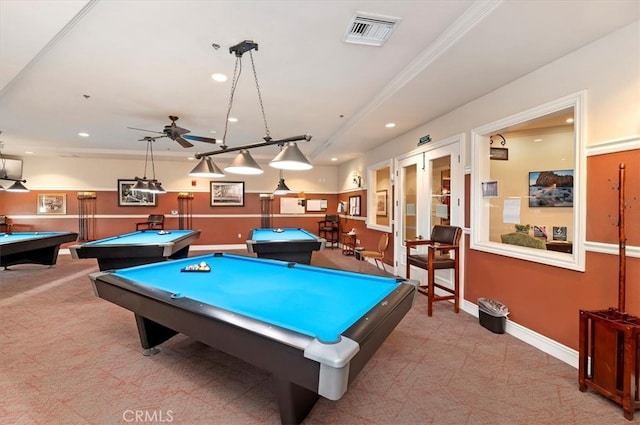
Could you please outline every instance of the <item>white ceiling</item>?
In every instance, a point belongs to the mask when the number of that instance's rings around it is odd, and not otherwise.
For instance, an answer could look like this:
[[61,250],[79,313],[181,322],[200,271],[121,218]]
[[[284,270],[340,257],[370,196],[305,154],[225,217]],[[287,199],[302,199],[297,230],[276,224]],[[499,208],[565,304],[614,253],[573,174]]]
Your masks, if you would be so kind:
[[[454,109],[640,18],[639,0],[477,1],[201,1],[189,0],[140,1],[0,0],[0,124],[2,153],[22,157],[29,151],[41,156],[60,156],[137,158],[144,156],[146,144],[138,139],[158,133],[127,129],[133,127],[161,132],[171,114],[180,117],[176,125],[190,130],[192,135],[222,139],[235,60],[228,48],[244,40],[254,40],[260,47],[252,52],[271,136],[277,140],[310,132],[312,140],[298,144],[314,164],[330,164],[333,156],[344,162]],[[243,72],[237,87],[232,112],[240,121],[229,126],[226,142],[229,147],[262,142],[265,131],[248,53],[242,55]],[[343,38],[355,11],[402,18],[387,43],[380,47],[344,43]],[[218,150],[218,146],[199,142],[187,150],[166,137],[154,142],[155,158],[183,159],[195,153]],[[253,149],[252,153],[259,161],[272,158],[278,147]],[[230,76],[226,83],[215,83],[209,76],[216,71]],[[383,127],[388,121],[398,124],[392,130]],[[87,139],[78,136],[79,131],[91,134]]]

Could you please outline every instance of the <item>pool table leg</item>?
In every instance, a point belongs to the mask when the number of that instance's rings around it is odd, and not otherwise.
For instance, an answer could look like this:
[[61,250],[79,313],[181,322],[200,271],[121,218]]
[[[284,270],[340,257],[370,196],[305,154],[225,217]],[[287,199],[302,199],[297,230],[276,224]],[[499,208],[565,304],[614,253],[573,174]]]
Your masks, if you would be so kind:
[[273,375],[275,391],[279,407],[282,424],[300,424],[312,409],[319,397],[317,393]]
[[156,354],[160,351],[156,346],[166,341],[178,333],[178,332],[137,314],[135,314],[135,318],[142,347],[145,349],[144,355],[152,355]]

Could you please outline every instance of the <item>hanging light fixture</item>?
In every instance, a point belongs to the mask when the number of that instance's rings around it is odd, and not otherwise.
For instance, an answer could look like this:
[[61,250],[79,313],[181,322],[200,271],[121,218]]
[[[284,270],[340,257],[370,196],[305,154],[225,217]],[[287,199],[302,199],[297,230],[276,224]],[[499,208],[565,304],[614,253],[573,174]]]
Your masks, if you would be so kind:
[[[160,182],[156,179],[155,170],[155,166],[153,154],[153,146],[152,144],[155,140],[157,138],[148,136],[140,140],[147,142],[145,157],[145,164],[143,178],[135,177],[136,183],[131,189],[132,190],[142,192],[156,193],[157,194],[166,193],[166,190],[162,187]],[[151,157],[152,171],[153,178],[149,179],[146,177],[148,158]]]
[[235,158],[224,170],[228,172],[237,174],[254,175],[261,174],[264,172],[262,169],[253,158],[250,153],[247,149],[242,149]]
[[[230,98],[226,116],[224,133],[220,150],[194,155],[198,159],[234,151],[240,151],[234,160],[224,170],[230,173],[253,175],[262,174],[263,170],[252,157],[249,150],[254,148],[275,145],[286,146],[270,164],[274,168],[293,170],[307,170],[313,168],[308,160],[302,153],[294,142],[299,141],[309,141],[312,137],[308,134],[280,140],[272,140],[269,130],[252,53],[252,49],[258,50],[258,44],[250,40],[246,40],[230,48],[229,52],[236,55],[236,61],[232,80]],[[233,104],[235,91],[242,69],[242,54],[249,52],[260,107],[265,128],[264,142],[230,148],[226,144],[229,119]],[[200,167],[205,170],[208,165],[203,165],[202,160],[191,173],[202,171]],[[214,177],[222,177],[217,175]]]
[[290,141],[282,151],[270,162],[270,166],[275,168],[289,170],[308,170],[313,167],[304,155],[299,149],[296,143]]
[[189,176],[196,177],[215,178],[220,177],[224,177],[224,173],[213,161],[210,157],[203,157],[199,162],[193,169],[189,174]]
[[21,183],[25,182],[26,184],[26,180],[15,180],[13,185],[12,185],[5,190],[8,192],[29,192],[30,190]]
[[280,178],[277,186],[273,193],[275,195],[282,195],[290,193],[291,191],[288,186],[287,186],[283,177],[283,172],[284,171],[280,170]]

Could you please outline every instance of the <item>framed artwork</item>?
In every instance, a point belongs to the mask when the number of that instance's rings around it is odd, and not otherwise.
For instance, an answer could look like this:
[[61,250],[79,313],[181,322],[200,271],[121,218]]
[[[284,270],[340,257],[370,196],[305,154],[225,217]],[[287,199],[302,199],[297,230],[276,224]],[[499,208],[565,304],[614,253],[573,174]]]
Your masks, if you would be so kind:
[[573,170],[554,170],[550,171],[537,171],[529,173],[529,207],[573,207]]
[[244,206],[244,182],[234,182],[228,181],[224,182],[218,181],[210,181],[211,207],[242,206]]
[[508,148],[495,148],[491,147],[490,150],[490,155],[489,155],[491,160],[508,160],[509,158],[508,152]]
[[37,194],[37,214],[66,214],[66,194]]
[[359,195],[355,196],[350,196],[349,199],[349,215],[356,216],[360,216],[361,214],[361,197],[362,196]]
[[381,190],[376,192],[376,216],[387,216],[387,190]]
[[498,185],[497,181],[485,181],[487,182],[482,182],[482,196],[485,197],[497,197],[498,195]]
[[118,179],[118,206],[133,206],[137,207],[144,206],[156,206],[157,204],[156,194],[154,193],[131,190],[136,183],[136,179]]

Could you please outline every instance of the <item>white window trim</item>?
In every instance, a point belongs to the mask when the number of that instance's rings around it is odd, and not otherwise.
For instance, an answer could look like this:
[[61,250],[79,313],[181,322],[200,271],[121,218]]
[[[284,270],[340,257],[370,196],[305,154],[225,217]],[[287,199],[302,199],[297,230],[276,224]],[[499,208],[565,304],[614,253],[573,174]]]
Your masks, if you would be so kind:
[[[585,272],[585,255],[584,242],[586,238],[586,161],[584,136],[586,101],[586,90],[573,94],[472,130],[471,135],[472,168],[471,173],[471,228],[470,249],[482,251],[548,265]],[[489,241],[489,206],[482,197],[481,182],[489,179],[489,135],[504,128],[570,107],[574,107],[574,124],[575,134],[574,167],[573,251],[571,255],[550,251],[537,250]]]

